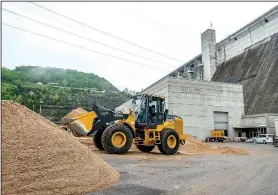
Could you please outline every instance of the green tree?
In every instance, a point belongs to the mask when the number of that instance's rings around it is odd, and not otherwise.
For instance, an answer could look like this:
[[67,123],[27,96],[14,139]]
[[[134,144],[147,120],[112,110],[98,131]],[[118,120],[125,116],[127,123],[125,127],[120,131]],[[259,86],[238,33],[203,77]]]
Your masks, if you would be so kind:
[[63,87],[66,87],[68,83],[66,79],[64,79],[61,83]]

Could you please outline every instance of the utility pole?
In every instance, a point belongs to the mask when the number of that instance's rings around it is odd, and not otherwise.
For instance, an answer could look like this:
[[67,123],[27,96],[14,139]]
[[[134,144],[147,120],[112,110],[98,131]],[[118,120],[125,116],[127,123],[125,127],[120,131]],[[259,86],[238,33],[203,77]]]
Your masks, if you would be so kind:
[[40,105],[39,112],[40,116],[42,112],[41,106],[43,102],[40,98]]

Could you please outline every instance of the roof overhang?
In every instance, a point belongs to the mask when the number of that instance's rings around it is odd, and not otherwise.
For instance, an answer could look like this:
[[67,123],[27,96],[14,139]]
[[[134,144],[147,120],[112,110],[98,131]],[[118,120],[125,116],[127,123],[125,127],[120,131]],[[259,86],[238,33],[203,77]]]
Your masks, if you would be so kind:
[[165,97],[157,95],[150,94],[146,93],[141,93],[139,94],[138,94],[134,96],[133,95],[133,99],[135,97],[144,96],[142,95],[148,96],[153,98],[151,99],[158,99],[165,100]]
[[267,126],[265,125],[248,125],[250,126],[244,125],[234,125],[233,128],[236,129],[241,129],[252,128],[265,127]]
[[235,129],[239,129],[250,128],[258,128],[255,126],[248,126],[240,125],[236,125],[232,127]]

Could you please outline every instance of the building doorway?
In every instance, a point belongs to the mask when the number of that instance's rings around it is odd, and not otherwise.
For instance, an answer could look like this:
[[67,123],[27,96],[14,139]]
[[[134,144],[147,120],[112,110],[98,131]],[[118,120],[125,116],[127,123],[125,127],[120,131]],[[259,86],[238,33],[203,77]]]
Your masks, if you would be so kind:
[[222,112],[214,111],[214,129],[220,130],[224,130],[224,135],[227,136],[228,136],[228,112]]
[[254,137],[258,137],[261,134],[267,134],[267,132],[266,125],[260,125],[262,126],[259,126],[255,127],[257,126],[252,127],[248,126],[238,126],[234,127],[236,134],[234,134],[238,137],[245,137],[249,139]]

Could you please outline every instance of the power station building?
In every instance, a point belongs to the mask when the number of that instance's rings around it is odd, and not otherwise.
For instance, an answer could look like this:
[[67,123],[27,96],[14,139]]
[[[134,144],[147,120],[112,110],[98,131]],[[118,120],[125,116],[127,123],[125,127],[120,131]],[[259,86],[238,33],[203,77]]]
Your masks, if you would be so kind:
[[[210,130],[215,129],[221,129],[225,131],[226,136],[232,137],[241,136],[251,137],[266,133],[275,134],[275,125],[274,120],[278,118],[278,5],[221,41],[217,43],[215,30],[209,29],[201,34],[201,54],[193,58],[160,80],[140,92],[164,96],[166,99],[166,106],[170,113],[181,116],[184,121],[184,132],[188,133],[201,139],[205,139],[210,134]],[[131,105],[131,101],[128,101],[117,107],[115,111],[122,111],[127,112]]]

